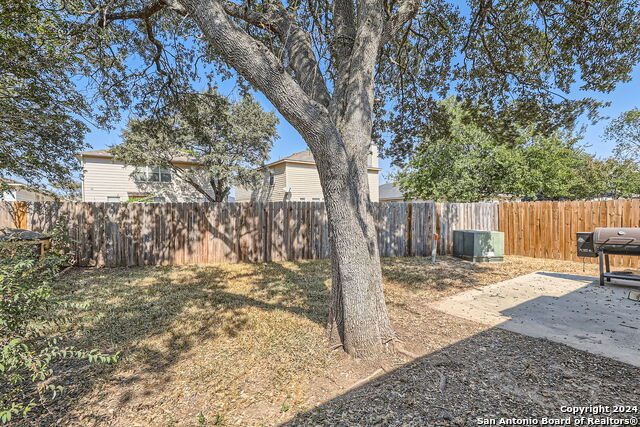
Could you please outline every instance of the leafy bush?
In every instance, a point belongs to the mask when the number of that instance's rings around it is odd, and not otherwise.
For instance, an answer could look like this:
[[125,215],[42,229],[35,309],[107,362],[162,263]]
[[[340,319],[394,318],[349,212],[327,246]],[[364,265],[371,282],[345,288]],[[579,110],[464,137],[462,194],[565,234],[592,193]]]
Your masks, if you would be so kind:
[[69,262],[69,253],[63,249],[70,247],[60,226],[52,234],[52,249],[41,257],[34,255],[34,246],[12,241],[0,242],[0,422],[5,423],[16,417],[26,417],[35,406],[56,397],[62,390],[61,386],[52,381],[54,362],[66,358],[86,359],[92,362],[114,362],[118,355],[107,355],[94,350],[89,351],[61,346],[64,326],[70,320],[55,309],[60,305],[52,300],[56,276]]

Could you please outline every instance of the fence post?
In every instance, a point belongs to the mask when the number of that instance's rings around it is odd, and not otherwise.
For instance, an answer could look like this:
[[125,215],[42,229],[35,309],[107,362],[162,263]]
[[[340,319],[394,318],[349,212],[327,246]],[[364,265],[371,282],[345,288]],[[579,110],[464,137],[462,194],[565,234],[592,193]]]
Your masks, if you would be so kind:
[[412,239],[413,215],[413,204],[409,203],[407,207],[407,241],[406,245],[405,256],[412,256],[413,252],[412,243],[413,245]]

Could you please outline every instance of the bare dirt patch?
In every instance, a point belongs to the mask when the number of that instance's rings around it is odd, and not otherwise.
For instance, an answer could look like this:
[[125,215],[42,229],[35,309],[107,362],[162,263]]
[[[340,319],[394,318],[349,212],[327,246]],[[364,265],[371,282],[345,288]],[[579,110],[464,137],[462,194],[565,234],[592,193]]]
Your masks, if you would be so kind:
[[[358,424],[415,422],[456,423],[476,413],[490,413],[520,408],[514,403],[500,403],[501,391],[511,383],[519,387],[511,399],[521,398],[521,406],[536,405],[543,413],[560,399],[571,399],[570,388],[596,394],[613,386],[621,404],[633,397],[638,402],[639,386],[628,366],[554,344],[492,329],[429,309],[429,302],[461,291],[539,270],[584,274],[582,264],[514,257],[501,264],[473,264],[446,257],[434,264],[423,258],[384,258],[383,271],[392,320],[406,351],[378,361],[357,361],[328,348],[324,334],[329,281],[329,262],[321,261],[119,269],[77,270],[65,276],[61,288],[63,301],[89,302],[91,307],[76,319],[72,345],[121,352],[122,360],[113,366],[68,365],[66,372],[67,389],[63,398],[43,412],[33,424],[137,426],[274,425],[283,423]],[[554,390],[563,372],[568,372],[575,384]],[[596,274],[595,266],[586,265],[586,274]],[[399,403],[413,400],[414,410]],[[444,392],[439,391],[444,376]],[[550,401],[543,393],[556,397]]]

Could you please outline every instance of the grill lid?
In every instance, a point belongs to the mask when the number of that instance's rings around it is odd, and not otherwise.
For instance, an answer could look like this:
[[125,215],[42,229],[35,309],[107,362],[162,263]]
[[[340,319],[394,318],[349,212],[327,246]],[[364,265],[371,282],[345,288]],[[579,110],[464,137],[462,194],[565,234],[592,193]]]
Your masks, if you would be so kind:
[[640,246],[640,228],[610,227],[601,227],[595,228],[594,235],[594,245],[599,246],[603,245],[610,246]]

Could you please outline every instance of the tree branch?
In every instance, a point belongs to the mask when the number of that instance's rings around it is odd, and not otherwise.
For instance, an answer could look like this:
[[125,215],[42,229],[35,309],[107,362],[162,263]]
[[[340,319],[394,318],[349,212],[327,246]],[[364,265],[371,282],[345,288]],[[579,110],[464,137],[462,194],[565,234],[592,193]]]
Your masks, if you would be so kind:
[[220,4],[228,15],[275,34],[279,38],[287,52],[289,63],[295,74],[296,78],[305,92],[315,100],[325,106],[328,106],[331,97],[315,57],[309,37],[288,14],[282,4],[266,3],[265,12],[257,12],[227,0],[220,0]]
[[252,25],[269,31],[276,35],[280,35],[280,26],[277,22],[278,18],[269,12],[273,10],[273,5],[267,3],[266,5],[268,8],[266,12],[259,12],[251,10],[247,6],[243,6],[228,0],[222,0],[220,3],[227,14],[235,18],[240,19]]
[[151,43],[155,46],[156,50],[153,58],[153,62],[156,66],[157,72],[163,75],[167,75],[167,72],[163,70],[160,61],[163,50],[163,46],[161,42],[155,38],[152,25],[148,17],[143,19],[145,26],[147,37]]
[[208,42],[220,57],[257,89],[261,91],[295,128],[304,135],[306,142],[322,144],[325,140],[327,130],[332,128],[327,109],[322,102],[318,101],[303,89],[304,83],[297,82],[288,74],[279,60],[265,45],[252,37],[237,24],[225,10],[220,0],[180,0],[203,32]]
[[404,0],[399,6],[396,12],[392,15],[389,18],[385,24],[381,44],[384,44],[388,42],[394,34],[400,30],[404,24],[414,18],[418,11],[420,6],[420,0]]
[[[317,102],[325,106],[329,104],[331,97],[314,54],[310,39],[288,14],[286,10],[281,3],[269,2],[265,3],[265,11],[255,11],[229,0],[218,0],[217,2],[227,15],[244,21],[256,27],[270,32],[278,36],[288,54],[289,64],[293,70],[297,80],[305,93]],[[156,0],[138,9],[115,13],[106,13],[106,8],[101,9],[102,13],[98,25],[104,27],[114,20],[126,20],[139,19],[144,21],[148,38],[151,43],[155,45],[157,53],[154,57],[154,61],[160,73],[166,73],[159,66],[159,56],[162,51],[162,45],[153,35],[148,19],[166,7],[182,15],[188,15],[185,7],[177,0]]]
[[333,98],[329,108],[332,119],[337,123],[342,121],[341,127],[347,122],[357,126],[369,127],[372,119],[373,109],[373,89],[375,66],[379,53],[385,21],[382,1],[358,1],[357,25],[348,57],[343,60],[338,69]]
[[107,7],[103,6],[95,8],[102,12],[98,24],[100,27],[104,27],[114,20],[127,20],[138,19],[145,20],[156,14],[162,9],[167,8],[182,15],[186,14],[185,9],[178,3],[174,0],[156,0],[138,9],[131,10],[115,13],[107,13]]
[[333,5],[333,17],[335,29],[335,47],[337,59],[337,65],[339,69],[342,61],[347,61],[352,47],[355,40],[356,30],[356,20],[353,0],[336,0]]
[[210,202],[216,202],[207,191],[203,189],[201,185],[191,178],[187,172],[183,169],[177,166],[172,163],[168,163],[169,168],[171,168],[178,177],[189,184],[198,192],[204,196]]

